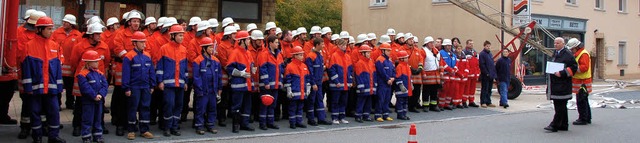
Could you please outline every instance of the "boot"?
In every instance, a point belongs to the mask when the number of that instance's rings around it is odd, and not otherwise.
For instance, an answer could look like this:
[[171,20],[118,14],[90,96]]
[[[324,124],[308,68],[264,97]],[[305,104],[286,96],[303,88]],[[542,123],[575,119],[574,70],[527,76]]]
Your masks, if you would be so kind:
[[124,136],[125,130],[124,132],[124,127],[120,126],[117,126],[116,131],[116,135],[119,136]]
[[432,111],[436,112],[440,112],[442,110],[436,105],[431,105],[430,107],[429,105],[429,110]]
[[467,105],[471,107],[477,107],[475,108],[480,107],[478,105],[473,102],[471,102]]
[[463,102],[462,104],[463,108],[469,108],[469,107],[466,102]]
[[74,127],[72,132],[72,136],[77,137],[81,135],[81,127]]
[[30,135],[31,131],[31,126],[30,128],[31,124],[29,123],[21,123],[21,130],[18,136],[19,139],[25,139]]
[[218,125],[221,127],[226,127],[226,122],[225,124],[226,118],[221,118],[223,119],[218,120]]
[[446,105],[443,109],[449,110],[453,110],[454,107],[450,106],[451,105]]
[[56,138],[50,138],[48,139],[48,143],[65,143],[67,142],[63,139],[59,137],[54,137]]
[[37,138],[33,138],[33,143],[42,143],[42,138],[40,137],[35,137]]
[[232,131],[234,133],[239,133],[240,127],[240,114],[238,113],[232,113],[232,126],[233,124]]

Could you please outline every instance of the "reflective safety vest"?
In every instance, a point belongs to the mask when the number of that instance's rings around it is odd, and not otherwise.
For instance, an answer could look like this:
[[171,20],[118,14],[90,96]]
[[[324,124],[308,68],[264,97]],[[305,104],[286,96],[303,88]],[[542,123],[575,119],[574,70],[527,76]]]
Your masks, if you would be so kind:
[[[422,83],[425,84],[429,85],[440,84],[441,82],[441,77],[440,72],[441,74],[440,61],[440,54],[438,53],[436,48],[432,48],[431,50],[427,49],[424,49],[425,53],[425,62],[423,63],[424,69],[423,67],[422,78]],[[433,52],[431,51],[435,51],[435,53]]]
[[588,93],[592,93],[592,72],[590,54],[587,50],[583,48],[574,54],[576,60],[578,64],[578,70],[572,77],[572,91],[577,94],[582,86],[584,84]]

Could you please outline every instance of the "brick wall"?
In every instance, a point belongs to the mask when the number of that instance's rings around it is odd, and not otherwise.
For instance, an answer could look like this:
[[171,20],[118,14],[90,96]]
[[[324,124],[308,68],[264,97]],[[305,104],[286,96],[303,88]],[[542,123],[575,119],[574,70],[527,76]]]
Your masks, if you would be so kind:
[[[166,0],[166,11],[165,16],[174,17],[178,19],[182,18],[188,21],[192,16],[197,16],[203,19],[203,20],[211,18],[217,18],[220,23],[223,18],[218,18],[218,10],[219,0]],[[275,21],[275,0],[263,0],[262,9],[262,23],[255,23],[258,25],[258,29],[264,30],[265,24],[270,21]],[[248,23],[238,23],[243,31]],[[217,30],[221,32],[221,29]]]

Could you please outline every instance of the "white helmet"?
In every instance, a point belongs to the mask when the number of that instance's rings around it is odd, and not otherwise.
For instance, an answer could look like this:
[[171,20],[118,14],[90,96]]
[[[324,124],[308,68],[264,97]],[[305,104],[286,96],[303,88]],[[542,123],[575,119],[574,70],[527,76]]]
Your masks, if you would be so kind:
[[379,43],[391,43],[391,40],[389,36],[387,35],[383,35],[379,37],[381,38],[380,39]]
[[192,26],[197,24],[202,21],[200,17],[193,17],[191,18],[190,18],[188,26]]
[[247,25],[246,30],[247,31],[256,30],[257,29],[257,25],[255,23],[251,23]]
[[405,40],[407,40],[413,37],[413,34],[411,33],[405,33],[404,36]]
[[305,27],[300,27],[297,29],[298,33],[298,34],[307,33],[307,31]]
[[366,34],[359,34],[357,37],[357,41],[355,42],[356,44],[363,43],[363,42],[368,40],[368,38]]
[[37,20],[41,17],[47,16],[45,15],[47,14],[41,11],[35,11],[31,13],[29,18],[27,22],[30,24],[36,24]]
[[73,25],[77,25],[76,21],[76,17],[75,16],[70,14],[66,14],[63,19],[64,22],[68,22]]
[[349,37],[349,44],[354,44],[355,42],[355,41],[354,37],[350,36]]
[[416,36],[414,36],[412,37],[415,43],[418,43],[419,42],[419,38]]
[[276,23],[274,22],[268,22],[267,24],[266,22],[265,29],[265,30],[269,30],[273,28],[277,28],[276,25]]
[[315,33],[321,34],[322,32],[321,31],[321,27],[317,26],[313,26],[312,28],[311,26],[310,33],[311,34],[317,34]]
[[263,40],[264,38],[263,32],[262,32],[259,30],[255,30],[251,32],[251,39],[256,40]]
[[322,35],[332,32],[331,28],[329,27],[323,27],[321,31],[321,33]]
[[[402,33],[398,33],[395,38],[395,40],[402,38],[404,38],[404,35],[406,34]],[[406,38],[405,39],[406,41]]]
[[112,17],[108,19],[107,22],[106,26],[110,26],[114,24],[118,23],[118,19],[116,17]]
[[201,21],[197,23],[197,31],[201,31],[211,28],[211,26],[208,21]]
[[87,34],[102,33],[103,33],[104,26],[98,23],[94,23],[89,25],[88,26],[86,33]]
[[236,31],[240,31],[241,29],[239,25],[240,24],[234,23],[234,25],[233,25],[236,29]]
[[227,17],[223,19],[222,22],[222,27],[230,26],[228,25],[234,23],[233,19],[229,17]]
[[142,19],[142,17],[140,13],[136,11],[133,11],[129,13],[126,19],[128,21],[134,18],[141,19]]
[[156,19],[153,17],[147,17],[145,20],[145,26],[149,26],[148,25],[153,23],[157,23]]
[[387,35],[392,36],[396,35],[396,31],[394,29],[390,28],[387,30]]
[[376,34],[374,33],[368,33],[367,36],[369,40],[372,40],[377,39]]
[[28,9],[25,13],[23,20],[24,19],[28,19],[32,13],[36,11],[35,9]]
[[572,50],[571,49],[575,48],[581,44],[581,42],[576,38],[572,38],[570,39],[569,39],[566,45],[568,48],[568,49]]
[[216,18],[212,18],[208,20],[209,24],[213,27],[217,27],[216,28],[220,25],[219,24]]
[[176,24],[178,24],[177,21],[178,20],[174,17],[168,17],[163,25],[162,29],[163,28],[167,28],[172,26]]
[[425,37],[424,40],[423,44],[428,44],[426,43],[433,42],[434,41],[433,37],[429,36],[427,37]]
[[167,17],[160,17],[159,19],[158,17],[157,24],[158,22],[157,27],[163,27],[163,26],[167,19]]
[[336,40],[340,38],[340,35],[338,34],[333,34],[331,37],[332,42],[334,40]]
[[278,34],[282,33],[282,29],[280,28],[276,28],[276,33],[274,34]]
[[298,35],[299,33],[298,34],[297,30],[293,30],[291,31],[292,33],[292,37],[294,37]]
[[444,39],[442,43],[443,46],[450,45],[452,45],[452,43],[451,39]]
[[[95,23],[100,23],[98,24],[104,25],[104,24],[100,17],[98,16],[94,16],[90,18],[87,20],[85,27],[86,26],[88,26]],[[118,20],[116,19],[115,19],[116,21]]]
[[340,38],[343,39],[349,38],[349,33],[347,31],[343,31],[341,32],[340,33]]
[[224,32],[223,35],[229,35],[237,32],[236,27],[234,26],[228,26],[224,28]]
[[127,19],[128,16],[130,12],[125,12],[122,17],[122,19]]

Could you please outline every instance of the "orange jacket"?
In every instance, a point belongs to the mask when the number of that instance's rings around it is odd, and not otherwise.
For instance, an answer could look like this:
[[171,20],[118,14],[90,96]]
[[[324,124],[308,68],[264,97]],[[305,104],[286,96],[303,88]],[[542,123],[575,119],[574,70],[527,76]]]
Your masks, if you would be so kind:
[[[578,71],[575,73],[580,73],[587,72],[591,67],[591,60],[589,56],[590,55],[585,54],[581,55],[579,54],[586,49],[582,48],[584,49],[579,49],[578,51],[574,53],[574,57],[576,57],[580,56],[577,61],[578,65]],[[577,94],[583,83],[584,84],[585,84],[588,93],[591,93],[592,91],[592,78],[584,79],[579,79],[573,78],[572,81],[573,84],[572,89],[573,93],[575,93]]]
[[[425,54],[426,54],[424,50],[420,48],[416,47],[410,47],[412,48],[406,50],[409,54],[409,56],[408,63],[411,69],[417,69],[421,66],[423,66],[423,63],[425,58]],[[411,78],[413,82],[413,84],[423,84],[422,80],[422,76],[421,74],[417,74],[415,75],[411,75]]]
[[[82,70],[85,66],[85,62],[81,62],[81,57],[83,53],[89,50],[93,50],[97,52],[103,59],[99,61],[99,71],[107,71],[108,64],[111,60],[110,51],[106,43],[101,41],[96,46],[92,46],[89,42],[89,40],[84,38],[76,45],[75,45],[69,58],[67,58],[69,62],[69,66],[71,67],[73,75],[79,75]],[[81,96],[80,89],[77,79],[74,79],[73,89],[72,93],[76,96]],[[63,73],[64,76],[64,70]]]
[[115,33],[110,31],[111,30],[105,30],[101,35],[101,41],[106,42],[104,43],[108,45],[108,48],[112,49],[112,48],[116,46],[114,46],[112,40],[113,42],[113,38],[115,35]]
[[350,56],[351,58],[352,56],[351,61],[352,63],[356,63],[361,59],[357,58],[361,55],[359,51],[360,46],[355,46],[350,49],[351,48],[347,48],[347,52]]
[[147,44],[150,48],[149,52],[151,55],[152,60],[154,63],[154,64],[158,62],[159,61],[161,57],[160,53],[161,51],[161,47],[170,42],[169,35],[167,34],[158,34],[153,37],[148,39]]
[[369,58],[367,58],[362,55],[359,56],[360,60],[354,65],[355,75],[355,79],[357,90],[358,95],[363,95],[368,96],[377,94],[376,93],[376,85],[377,85],[376,81],[377,77],[375,73],[376,71],[375,62],[376,61]]
[[187,53],[186,48],[180,44],[173,42],[166,44],[161,47],[160,55],[161,57],[156,66],[156,81],[159,83],[163,83],[165,87],[169,87],[180,88],[185,87],[186,83],[186,73],[187,69],[188,61],[186,57]]
[[32,92],[34,95],[47,94],[58,94],[62,92],[63,88],[62,83],[61,61],[62,53],[60,46],[50,38],[45,38],[40,36],[36,36],[30,41],[26,43],[25,47],[29,47],[24,50],[25,55],[22,60],[21,67],[22,76],[21,77],[21,85],[26,93]]
[[[234,70],[246,72],[252,74],[252,68],[254,65],[253,57],[250,52],[243,47],[237,45],[233,47],[233,51],[229,57],[228,62],[225,67],[228,75],[233,75]],[[239,76],[230,76],[229,83],[233,91],[251,91],[256,90],[251,77],[247,78]]]
[[302,48],[304,49],[302,50],[306,53],[310,52],[314,46],[313,41],[314,40],[310,40],[306,42],[305,42]]
[[413,87],[412,82],[410,77],[411,73],[411,69],[410,69],[408,64],[409,63],[400,61],[398,65],[396,66],[395,71],[396,69],[395,82],[397,86],[398,87],[403,86],[408,90],[405,92],[400,91],[402,90],[395,90],[394,94],[395,92],[396,97],[403,97],[412,96]]
[[280,41],[281,45],[280,43],[281,49],[283,56],[284,59],[292,58],[290,52],[291,54],[293,47],[294,49],[294,46],[292,42]]
[[[258,60],[258,55],[264,51],[265,50],[264,46],[262,46],[258,48],[254,48],[252,44],[249,44],[248,49],[248,51],[251,55],[251,57],[254,62],[254,64],[252,68],[256,68],[256,72],[252,72],[251,74],[252,78],[252,84],[255,88],[253,89],[259,89],[259,74],[260,76],[258,69],[260,65],[256,64]],[[258,90],[254,90],[254,92],[258,92]]]
[[[27,42],[37,37],[38,36],[34,31],[30,31],[25,28],[21,25],[22,29],[19,28],[17,33],[18,47],[15,53],[16,66],[17,70],[21,69],[21,64],[23,60],[26,55],[25,50],[27,49],[26,46]],[[18,71],[16,79],[21,79],[22,73],[23,72],[19,72]],[[21,94],[22,92],[23,94],[23,86],[17,86]],[[18,80],[18,85],[22,85],[22,80]]]

